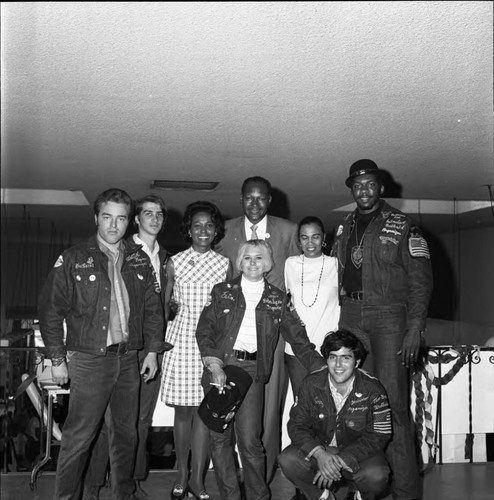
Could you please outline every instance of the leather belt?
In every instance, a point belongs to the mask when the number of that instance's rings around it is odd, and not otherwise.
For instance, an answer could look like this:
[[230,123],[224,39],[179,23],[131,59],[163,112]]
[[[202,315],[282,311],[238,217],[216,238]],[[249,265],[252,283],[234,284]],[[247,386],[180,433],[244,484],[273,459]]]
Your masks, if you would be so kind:
[[240,360],[256,360],[257,358],[257,352],[250,353],[250,352],[239,350],[235,350],[234,348],[233,353],[234,357]]
[[364,300],[364,293],[361,291],[355,291],[353,292],[348,292],[347,291],[346,296],[353,300],[362,301]]
[[128,347],[128,342],[122,342],[120,343],[111,345],[106,347],[107,351],[108,351],[116,353],[120,355],[124,355],[128,353],[129,348]]

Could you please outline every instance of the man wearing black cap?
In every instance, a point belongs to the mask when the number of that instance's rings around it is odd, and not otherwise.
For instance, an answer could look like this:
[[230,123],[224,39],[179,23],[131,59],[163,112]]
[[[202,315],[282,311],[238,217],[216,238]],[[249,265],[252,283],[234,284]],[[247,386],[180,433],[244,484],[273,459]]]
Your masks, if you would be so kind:
[[402,500],[420,498],[419,474],[413,437],[410,429],[408,369],[416,363],[422,335],[425,328],[428,306],[432,290],[432,273],[428,246],[419,229],[409,217],[380,199],[383,192],[382,172],[372,160],[362,159],[352,165],[346,182],[357,205],[356,210],[346,216],[337,230],[333,251],[339,262],[339,283],[341,310],[339,328],[351,331],[361,339],[369,352],[364,368],[380,380],[388,393],[393,419],[393,438],[387,449],[387,457],[393,473],[393,497]]

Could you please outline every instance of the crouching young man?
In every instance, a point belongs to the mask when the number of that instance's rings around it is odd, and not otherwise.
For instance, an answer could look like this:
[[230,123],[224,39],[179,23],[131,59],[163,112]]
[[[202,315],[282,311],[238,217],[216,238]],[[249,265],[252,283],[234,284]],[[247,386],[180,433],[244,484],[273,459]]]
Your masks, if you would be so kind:
[[334,498],[333,493],[342,479],[348,484],[348,498],[372,500],[386,489],[390,471],[384,456],[384,449],[392,435],[391,413],[386,393],[379,381],[358,368],[365,355],[364,346],[356,336],[346,330],[340,330],[327,335],[321,347],[321,352],[327,363],[328,370],[321,370],[306,377],[302,383],[296,400],[290,412],[288,431],[292,444],[283,450],[279,457],[279,463],[284,474],[308,500],[316,500],[322,498]]

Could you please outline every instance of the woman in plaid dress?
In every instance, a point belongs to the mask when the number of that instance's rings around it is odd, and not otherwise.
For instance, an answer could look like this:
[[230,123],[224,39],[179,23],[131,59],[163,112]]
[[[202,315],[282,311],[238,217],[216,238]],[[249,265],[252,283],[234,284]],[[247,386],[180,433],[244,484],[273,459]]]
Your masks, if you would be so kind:
[[[170,495],[172,499],[182,499],[190,492],[202,500],[210,499],[204,487],[204,472],[209,450],[208,429],[196,413],[204,395],[201,383],[203,367],[195,335],[198,319],[214,285],[231,278],[231,265],[229,259],[220,255],[212,250],[213,245],[224,236],[224,221],[217,207],[212,203],[205,201],[198,201],[187,206],[182,223],[181,231],[186,241],[192,243],[190,248],[171,257],[167,264],[167,283],[165,293],[165,314],[168,320],[171,309],[176,309],[176,316],[167,324],[166,341],[174,344],[174,349],[164,354],[161,398],[163,402],[175,408],[174,427],[174,438],[178,472],[175,483]],[[191,451],[191,472],[189,480],[188,461],[189,451]]]

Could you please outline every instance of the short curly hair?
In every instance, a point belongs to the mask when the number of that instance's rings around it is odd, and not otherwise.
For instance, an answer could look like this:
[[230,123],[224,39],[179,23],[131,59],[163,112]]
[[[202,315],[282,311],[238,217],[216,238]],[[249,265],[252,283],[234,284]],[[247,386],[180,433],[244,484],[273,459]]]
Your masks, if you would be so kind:
[[329,332],[324,339],[320,349],[322,356],[327,360],[331,352],[339,351],[343,347],[350,349],[354,354],[356,360],[364,360],[367,352],[363,344],[357,336],[347,330],[338,330],[333,332]]
[[214,204],[208,201],[204,201],[197,201],[190,204],[186,207],[180,229],[182,235],[187,242],[191,244],[192,240],[190,232],[192,221],[192,217],[199,212],[205,212],[210,214],[212,222],[214,223],[216,231],[216,235],[213,241],[212,247],[224,237],[225,231],[224,220],[218,207]]

